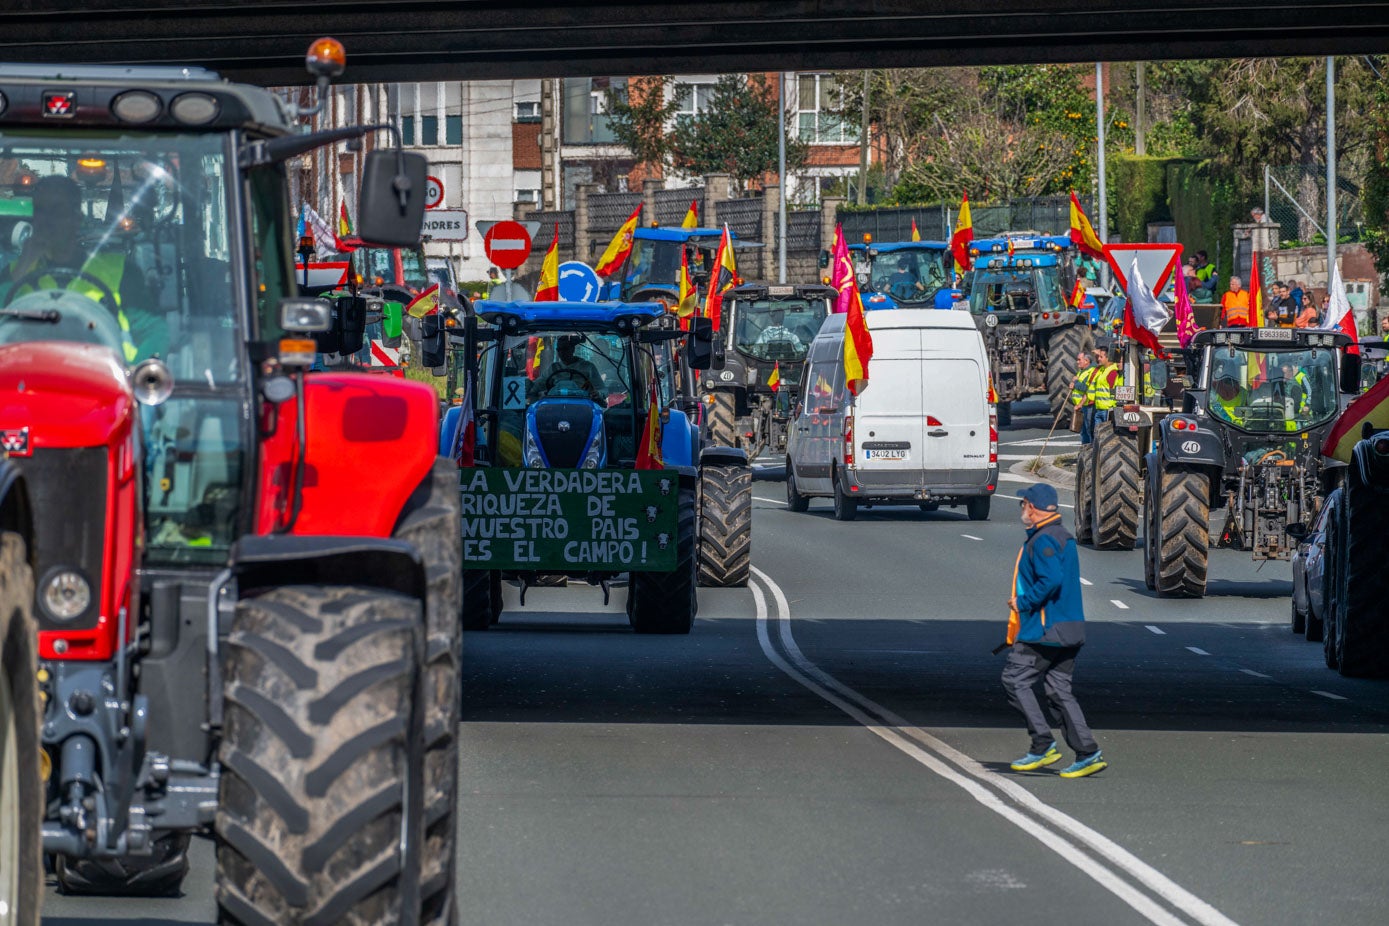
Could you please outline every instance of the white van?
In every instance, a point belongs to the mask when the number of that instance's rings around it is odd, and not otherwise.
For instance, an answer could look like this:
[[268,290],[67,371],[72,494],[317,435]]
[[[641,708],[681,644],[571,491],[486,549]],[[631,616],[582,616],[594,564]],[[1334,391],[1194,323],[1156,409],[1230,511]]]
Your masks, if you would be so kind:
[[989,398],[989,368],[982,337],[969,312],[900,309],[869,312],[865,315],[874,345],[867,387],[855,398],[845,390],[843,364],[844,314],[829,315],[811,345],[801,383],[801,398],[793,412],[787,451],[787,504],[792,511],[805,511],[812,497],[831,497],[838,520],[853,520],[859,505],[915,504],[928,511],[943,506],[966,506],[971,520],[986,520],[998,479],[996,415]]

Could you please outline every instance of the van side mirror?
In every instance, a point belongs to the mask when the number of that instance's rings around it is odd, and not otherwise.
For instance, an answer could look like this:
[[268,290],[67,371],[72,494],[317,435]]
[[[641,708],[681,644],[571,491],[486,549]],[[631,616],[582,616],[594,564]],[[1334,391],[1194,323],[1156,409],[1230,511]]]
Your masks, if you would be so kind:
[[441,321],[441,317],[438,313],[421,318],[421,336],[420,340],[421,366],[425,368],[432,368],[444,366],[446,357],[445,333]]
[[690,318],[690,328],[686,340],[686,355],[690,368],[696,370],[707,370],[713,368],[715,357],[714,331],[712,319],[695,316]]
[[425,205],[428,163],[426,156],[394,149],[376,149],[366,155],[363,171],[358,213],[358,233],[364,242],[387,247],[415,248],[419,246]]

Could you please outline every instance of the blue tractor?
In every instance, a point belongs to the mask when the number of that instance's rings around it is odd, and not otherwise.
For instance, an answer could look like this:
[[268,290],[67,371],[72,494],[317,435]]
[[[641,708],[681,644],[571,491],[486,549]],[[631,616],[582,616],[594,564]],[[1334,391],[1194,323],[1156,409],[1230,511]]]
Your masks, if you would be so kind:
[[973,266],[963,282],[969,307],[984,337],[998,399],[999,424],[1008,424],[1011,418],[1010,403],[1033,395],[1047,395],[1052,415],[1059,414],[1067,400],[1077,372],[1077,355],[1092,346],[1091,314],[1079,312],[1068,303],[1075,279],[1075,260],[1069,237],[1028,234],[1011,234],[996,238],[974,240],[969,247]]
[[[605,588],[622,572],[629,572],[627,614],[637,633],[689,633],[696,610],[702,547],[701,494],[708,470],[724,467],[747,469],[746,454],[732,448],[702,447],[698,425],[678,405],[677,369],[708,369],[713,357],[713,332],[708,320],[693,319],[688,332],[660,303],[500,302],[478,301],[466,322],[462,353],[477,429],[473,466],[503,470],[521,479],[530,470],[629,474],[642,468],[660,467],[665,483],[678,491],[678,516],[670,542],[676,550],[673,569],[650,571],[597,560],[569,559],[561,569],[546,562],[536,569],[492,566],[486,558],[465,556],[465,629],[484,629],[499,616],[502,570],[521,582],[522,590],[558,577],[584,580]],[[461,410],[449,410],[440,441],[451,442]],[[547,530],[575,536],[578,524],[551,525]],[[468,529],[465,503],[465,548]]]
[[[636,229],[633,235],[633,246],[617,277],[617,281],[604,287],[602,299],[631,302],[658,301],[675,306],[679,293],[679,278],[683,252],[688,253],[688,266],[691,278],[701,292],[712,271],[723,229],[704,228],[647,227]],[[752,248],[761,248],[761,243],[740,240],[736,233],[730,232],[736,254]]]
[[951,308],[954,300],[952,273],[953,268],[948,244],[940,241],[874,243],[866,240],[864,244],[850,246],[858,284],[863,297],[865,310],[904,308]]

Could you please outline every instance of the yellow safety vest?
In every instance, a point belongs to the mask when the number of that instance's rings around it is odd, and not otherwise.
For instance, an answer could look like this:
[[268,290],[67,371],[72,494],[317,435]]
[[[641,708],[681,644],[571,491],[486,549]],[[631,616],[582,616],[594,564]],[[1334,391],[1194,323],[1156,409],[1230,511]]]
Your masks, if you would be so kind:
[[[120,287],[125,267],[125,256],[121,254],[106,253],[93,255],[80,269],[106,284],[116,302],[116,319],[122,334],[122,352],[127,363],[134,363],[138,355],[138,349],[133,339],[129,320],[120,304]],[[100,304],[104,294],[100,288],[79,276],[68,281],[67,287],[59,287],[57,280],[46,273],[25,287],[31,291],[36,290],[65,288],[84,295]]]
[[[1109,363],[1099,368],[1097,372],[1091,379],[1087,396],[1089,403],[1094,405],[1097,410],[1108,410],[1114,408],[1116,404],[1114,388],[1110,386],[1108,381],[1110,372],[1119,372],[1119,366],[1113,363]],[[1114,387],[1122,385],[1122,374],[1115,379]]]
[[1071,403],[1075,406],[1081,406],[1087,404],[1092,380],[1097,368],[1092,366],[1079,372],[1076,377],[1071,392]]

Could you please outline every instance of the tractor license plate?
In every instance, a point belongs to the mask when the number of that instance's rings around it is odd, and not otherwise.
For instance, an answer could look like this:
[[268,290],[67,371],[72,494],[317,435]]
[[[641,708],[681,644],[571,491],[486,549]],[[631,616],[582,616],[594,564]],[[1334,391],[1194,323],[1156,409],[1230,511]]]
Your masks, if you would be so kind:
[[901,461],[909,459],[909,450],[905,448],[893,448],[889,449],[867,449],[863,450],[865,459],[873,460],[892,461]]

